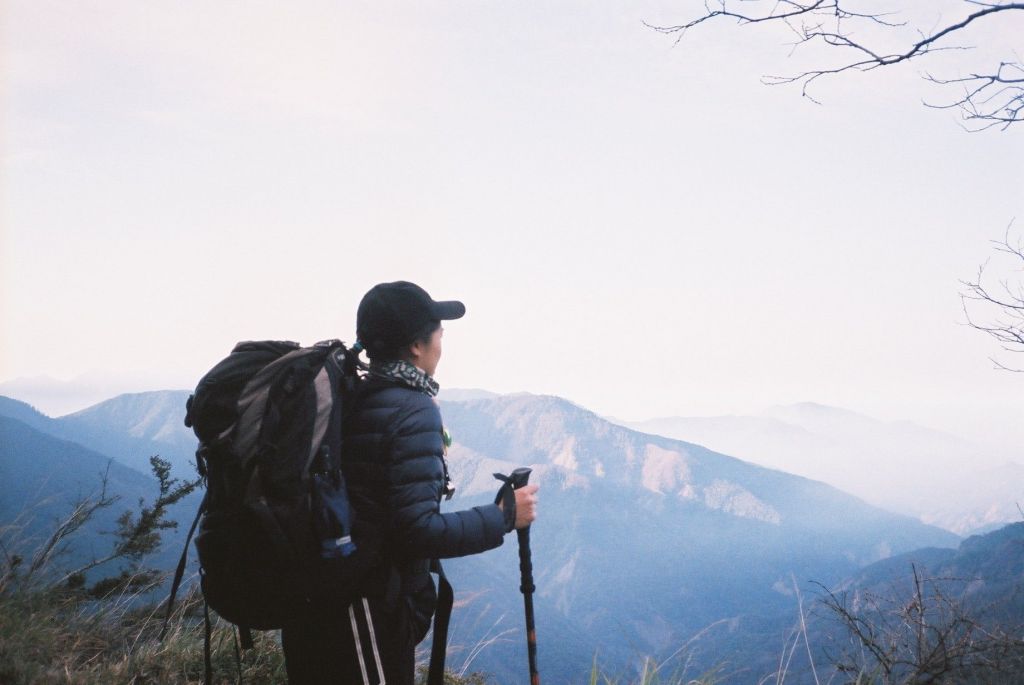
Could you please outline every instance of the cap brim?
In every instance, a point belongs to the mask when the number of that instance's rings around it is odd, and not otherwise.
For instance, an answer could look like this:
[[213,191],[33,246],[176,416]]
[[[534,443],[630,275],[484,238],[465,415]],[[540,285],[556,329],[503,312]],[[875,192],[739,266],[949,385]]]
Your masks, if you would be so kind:
[[433,306],[433,314],[437,320],[452,320],[461,318],[465,314],[466,310],[465,305],[459,301],[442,301],[440,302],[435,302]]

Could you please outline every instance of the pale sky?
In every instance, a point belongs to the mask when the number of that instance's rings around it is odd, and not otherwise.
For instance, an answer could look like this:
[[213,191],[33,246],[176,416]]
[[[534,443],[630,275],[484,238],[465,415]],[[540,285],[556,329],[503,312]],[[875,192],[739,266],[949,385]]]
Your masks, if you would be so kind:
[[[708,25],[679,43],[644,26],[679,22],[701,10],[698,1],[304,2],[66,2],[6,0],[2,10],[2,337],[0,381],[42,374],[65,380],[84,374],[117,375],[130,389],[188,388],[239,339],[353,340],[355,306],[368,287],[386,280],[413,279],[439,299],[462,299],[468,316],[447,324],[441,386],[556,394],[620,419],[753,412],[772,404],[815,401],[1007,443],[1024,441],[1024,375],[993,371],[994,342],[963,326],[958,280],[971,278],[1014,217],[1024,230],[1024,130],[966,134],[954,113],[925,110],[920,100],[943,95],[919,78],[923,66],[837,77],[820,85],[818,107],[790,87],[764,87],[760,75],[798,70],[803,52],[790,57],[785,32]],[[970,36],[980,53],[938,56],[932,66],[968,69],[955,61],[1019,48],[1024,24],[986,25]],[[950,12],[962,3],[934,3]]]

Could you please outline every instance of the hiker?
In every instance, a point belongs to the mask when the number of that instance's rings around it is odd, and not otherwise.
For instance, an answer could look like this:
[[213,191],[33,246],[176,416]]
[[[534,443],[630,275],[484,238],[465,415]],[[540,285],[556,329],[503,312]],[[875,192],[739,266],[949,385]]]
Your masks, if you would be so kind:
[[[462,318],[466,309],[460,301],[435,301],[416,284],[401,281],[376,285],[363,297],[357,312],[357,336],[370,358],[369,374],[360,385],[344,423],[343,469],[357,526],[374,526],[381,541],[381,562],[364,581],[359,598],[343,612],[320,612],[307,622],[282,630],[282,641],[290,685],[374,685],[412,685],[414,678],[414,649],[428,632],[439,596],[429,572],[441,570],[436,560],[484,552],[502,544],[504,534],[529,525],[535,518],[537,485],[506,491],[497,503],[441,514],[440,500],[453,494],[445,454],[450,443],[435,399],[439,387],[433,377],[441,355],[442,321]],[[441,573],[441,593],[450,599],[450,588]]]

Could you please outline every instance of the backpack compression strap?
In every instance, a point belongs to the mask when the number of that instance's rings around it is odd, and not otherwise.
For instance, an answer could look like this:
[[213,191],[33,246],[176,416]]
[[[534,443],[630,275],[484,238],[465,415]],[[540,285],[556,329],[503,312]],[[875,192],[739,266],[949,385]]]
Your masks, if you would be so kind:
[[326,365],[319,371],[314,380],[317,402],[316,414],[313,435],[310,445],[310,451],[302,472],[307,472],[323,441],[327,431],[331,412],[334,402],[334,395],[330,375]]
[[438,574],[438,595],[434,621],[431,656],[429,667],[427,685],[443,685],[444,678],[446,651],[448,630],[453,604],[454,596],[452,587],[446,578],[439,560],[431,560],[431,572]]
[[245,469],[255,450],[261,431],[262,422],[270,392],[275,377],[281,368],[290,364],[295,360],[316,351],[309,348],[300,348],[278,358],[259,371],[244,387],[237,402],[238,419],[234,425],[235,435],[234,451],[241,459],[241,469]]
[[187,560],[189,545],[194,534],[198,523],[206,508],[208,493],[206,493],[200,503],[195,518],[190,527],[179,562],[176,569],[167,604],[167,610],[163,626],[158,639],[162,641],[166,633],[168,626],[177,592],[181,583]]
[[[236,442],[234,448],[235,453],[241,456],[241,465],[244,470],[255,449],[256,444],[260,436],[262,422],[272,386],[279,371],[302,357],[314,357],[318,355],[329,355],[333,349],[342,343],[335,344],[320,344],[310,347],[297,349],[275,360],[262,369],[247,383],[238,399],[238,419],[235,425]],[[333,399],[330,379],[324,367],[314,380],[317,396],[317,416],[307,464],[311,462],[327,429],[330,410]]]

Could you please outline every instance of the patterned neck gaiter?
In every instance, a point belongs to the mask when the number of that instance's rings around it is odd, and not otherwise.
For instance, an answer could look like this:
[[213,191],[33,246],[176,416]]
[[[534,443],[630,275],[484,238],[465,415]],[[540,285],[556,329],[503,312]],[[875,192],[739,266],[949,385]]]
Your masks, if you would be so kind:
[[431,377],[409,362],[404,360],[383,362],[370,362],[369,373],[374,376],[394,381],[423,392],[432,397],[436,396],[439,390],[439,384]]

